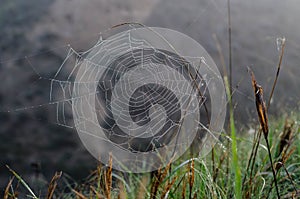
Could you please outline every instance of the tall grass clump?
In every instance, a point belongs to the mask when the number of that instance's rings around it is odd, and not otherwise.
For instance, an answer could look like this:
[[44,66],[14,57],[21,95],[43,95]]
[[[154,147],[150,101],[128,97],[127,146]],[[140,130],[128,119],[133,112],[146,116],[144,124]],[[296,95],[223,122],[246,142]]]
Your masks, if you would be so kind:
[[[10,168],[11,173],[14,177],[10,179],[4,192],[4,198],[48,198],[83,198],[109,198],[113,199],[122,198],[132,199],[155,198],[169,198],[173,199],[184,198],[211,198],[215,199],[224,198],[239,198],[238,193],[243,198],[278,198],[275,188],[274,176],[272,174],[272,166],[274,167],[276,176],[278,189],[280,190],[280,198],[300,198],[300,148],[298,143],[300,142],[300,114],[296,112],[288,115],[283,115],[282,118],[269,118],[269,147],[274,165],[270,164],[267,144],[260,143],[257,148],[255,162],[249,166],[249,160],[253,161],[253,146],[258,143],[252,139],[257,137],[260,127],[255,128],[255,133],[244,132],[242,136],[236,137],[236,155],[238,158],[234,160],[233,150],[227,147],[232,143],[231,137],[224,133],[221,135],[220,140],[214,147],[214,162],[209,155],[204,158],[190,158],[183,162],[177,161],[173,162],[153,173],[137,174],[128,174],[115,171],[112,168],[112,161],[107,165],[100,165],[85,179],[78,183],[66,174],[56,173],[53,178],[49,182],[44,195],[39,195],[40,191],[32,189],[33,184],[28,183],[15,171]],[[236,183],[240,181],[235,175],[235,165],[236,161],[242,178],[242,186],[239,193],[237,192]],[[215,167],[211,166],[215,163]]]

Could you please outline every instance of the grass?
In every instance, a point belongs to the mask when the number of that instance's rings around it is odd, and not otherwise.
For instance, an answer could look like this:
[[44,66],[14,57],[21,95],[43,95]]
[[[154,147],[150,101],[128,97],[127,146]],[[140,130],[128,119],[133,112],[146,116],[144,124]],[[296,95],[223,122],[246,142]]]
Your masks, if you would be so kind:
[[[214,168],[211,156],[207,155],[205,159],[197,158],[191,158],[183,162],[176,162],[172,163],[152,174],[122,174],[117,172],[113,172],[111,166],[106,166],[100,165],[81,183],[75,182],[66,176],[58,173],[54,176],[44,194],[37,195],[41,190],[33,190],[22,179],[16,172],[9,168],[15,178],[8,183],[4,198],[15,198],[22,195],[31,198],[146,198],[259,198],[276,198],[277,196],[274,186],[274,181],[271,166],[268,160],[268,150],[266,144],[260,143],[258,147],[254,165],[251,171],[247,166],[248,165],[255,139],[259,131],[258,127],[255,133],[251,134],[245,133],[241,136],[236,138],[236,155],[234,148],[230,150],[224,146],[233,145],[232,139],[225,134],[221,136],[222,142],[218,143],[214,148]],[[300,137],[300,117],[296,114],[292,114],[278,119],[271,119],[269,126],[269,137],[271,153],[274,163],[281,198],[295,198],[300,197],[300,189],[296,186],[300,184],[300,149],[299,145]],[[240,177],[244,179],[241,187],[235,183],[240,183]],[[17,192],[20,186],[26,187],[22,192]],[[240,171],[240,176],[236,175],[236,168]],[[225,164],[227,160],[230,164]]]
[[231,138],[232,142],[231,144],[232,160],[231,162],[232,166],[232,174],[233,172],[235,177],[234,180],[234,194],[237,199],[241,199],[242,197],[242,191],[241,193],[242,187],[241,174],[239,166],[238,155],[236,132],[236,127],[235,129],[233,110],[232,101],[230,88],[227,77],[226,75],[224,78],[225,83],[226,91],[229,101],[230,111],[229,109],[230,115],[230,119],[229,117],[230,123]]

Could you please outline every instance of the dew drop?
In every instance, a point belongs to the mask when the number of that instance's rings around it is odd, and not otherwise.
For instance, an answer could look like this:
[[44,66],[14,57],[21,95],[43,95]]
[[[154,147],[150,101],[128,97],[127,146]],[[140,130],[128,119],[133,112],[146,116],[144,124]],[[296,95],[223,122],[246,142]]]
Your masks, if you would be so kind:
[[284,38],[286,37],[278,37],[276,40],[277,51],[278,49],[279,53],[281,51],[286,39]]

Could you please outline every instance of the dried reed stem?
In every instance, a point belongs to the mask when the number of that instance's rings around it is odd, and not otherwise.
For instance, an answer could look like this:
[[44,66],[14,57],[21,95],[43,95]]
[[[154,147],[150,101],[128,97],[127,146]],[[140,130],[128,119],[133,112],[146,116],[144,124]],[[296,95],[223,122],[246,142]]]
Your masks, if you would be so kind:
[[249,69],[250,75],[251,75],[252,83],[253,88],[255,97],[256,105],[256,107],[261,128],[264,135],[265,140],[267,145],[268,153],[271,164],[272,171],[275,184],[276,191],[278,199],[280,199],[280,196],[277,182],[276,175],[276,174],[273,163],[268,138],[269,131],[268,124],[267,111],[265,103],[263,97],[263,90],[261,86],[259,85],[258,85],[253,72]]
[[49,199],[53,198],[53,195],[55,190],[57,186],[57,181],[61,178],[62,174],[61,170],[60,172],[56,172],[54,176],[52,178],[48,187],[47,197],[45,198]]

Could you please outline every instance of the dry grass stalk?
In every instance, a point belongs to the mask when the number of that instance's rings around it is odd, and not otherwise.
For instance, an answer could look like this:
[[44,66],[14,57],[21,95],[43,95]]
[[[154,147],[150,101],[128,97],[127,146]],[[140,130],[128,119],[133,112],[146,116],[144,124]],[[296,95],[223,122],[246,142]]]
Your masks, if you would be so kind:
[[292,178],[292,177],[289,173],[287,169],[288,168],[286,168],[284,163],[280,163],[281,165],[281,167],[283,167],[287,175],[287,176],[291,183],[295,192],[297,193],[297,190],[296,185],[293,179]]
[[[267,108],[267,110],[269,109],[274,92],[277,82],[278,79],[284,53],[285,46],[286,40],[285,38],[281,38],[281,43],[280,45],[281,51],[279,55],[279,60],[277,66],[277,72],[273,84],[270,96],[269,97]],[[261,134],[261,130],[259,130],[257,136],[256,138],[255,136],[255,141],[251,153],[251,155],[248,162],[247,169],[246,169],[248,172],[249,167],[251,164],[252,163],[250,174],[250,188],[251,186],[252,174],[256,156],[258,147],[259,145]],[[252,81],[252,85],[255,84],[257,85],[253,74],[251,70]],[[243,181],[243,185],[245,182],[246,176],[245,176]],[[250,71],[249,67],[248,70]],[[254,77],[254,82],[253,80]]]
[[109,164],[107,170],[106,168],[105,177],[105,195],[107,199],[110,199],[111,197],[112,181],[112,155],[110,154],[109,160]]
[[101,195],[95,188],[96,187],[90,186],[90,189],[92,192],[93,193],[97,196],[98,199],[104,199],[104,196]]
[[119,180],[118,183],[119,190],[118,199],[126,199],[126,192],[123,182]]
[[[213,176],[214,176],[218,175],[216,174],[217,170],[215,166],[215,159],[214,155],[215,151],[214,150],[214,146],[211,151],[212,166]],[[213,178],[213,182],[215,182],[215,179],[217,178]]]
[[268,109],[270,106],[271,100],[276,86],[279,75],[279,73],[280,71],[283,58],[285,46],[286,40],[284,37],[279,39],[281,39],[280,49],[281,47],[281,53],[279,55],[279,59],[277,67],[277,71],[274,82],[272,88],[270,96],[268,102],[268,107],[267,105]]
[[296,184],[295,183],[285,166],[285,164],[287,161],[289,159],[296,149],[296,147],[294,147],[289,150],[290,147],[293,141],[294,135],[294,129],[292,128],[294,124],[294,122],[288,122],[288,120],[286,118],[284,129],[280,136],[280,138],[277,155],[276,157],[279,157],[281,154],[281,156],[275,167],[277,174],[282,167],[284,169],[286,174],[287,174],[287,177],[290,181],[296,194],[297,194]]
[[229,64],[229,76],[230,96],[232,99],[232,77],[233,79],[232,74],[232,32],[231,15],[231,7],[230,0],[227,0],[227,11],[228,17],[227,15],[228,19],[228,53],[229,61],[228,66]]
[[252,81],[252,86],[254,91],[255,97],[256,107],[260,124],[261,127],[265,137],[267,137],[269,132],[268,125],[267,111],[265,103],[263,97],[263,89],[257,82],[255,78],[254,73],[250,70],[251,77]]
[[197,192],[195,192],[193,198],[193,199],[197,199]]
[[175,177],[169,182],[168,182],[166,186],[165,186],[161,195],[161,199],[163,199],[167,196],[166,195],[170,190],[176,181],[177,179],[177,177]]
[[[253,163],[251,165],[250,171],[250,175],[249,184],[251,188],[252,180],[252,175],[254,170],[254,166],[256,161],[257,151],[258,153],[258,148],[260,143],[260,139],[262,134],[262,130],[261,127],[258,131],[257,135],[254,138],[254,143],[251,154],[249,161],[249,163]],[[247,169],[248,171],[248,166]]]
[[170,160],[170,161],[164,169],[160,168],[158,169],[157,174],[155,174],[153,183],[152,184],[150,194],[150,198],[156,198],[156,197],[158,190],[158,189],[160,185],[167,175],[170,168],[171,168],[171,164],[172,160]]
[[[274,82],[272,88],[272,89],[268,102],[267,110],[269,109],[271,102],[277,82],[279,75],[280,70],[282,62],[283,54],[284,54],[285,42],[286,41],[285,38],[282,38],[281,40],[282,42],[280,48],[281,46],[281,52],[279,55],[279,60],[277,66],[277,71]],[[247,171],[252,161],[251,173],[250,178],[251,178],[252,174],[253,168],[254,162],[255,164],[255,159],[257,152],[258,147],[261,135],[261,131],[259,130],[257,138],[255,142],[253,143],[256,143],[253,148],[251,154],[251,158],[250,156],[248,164],[247,169]],[[256,80],[254,79],[255,81],[252,80],[252,86],[254,82],[255,84],[256,82]],[[245,177],[243,181],[245,182]],[[254,76],[255,75],[251,76],[254,77]]]
[[279,148],[278,152],[278,156],[282,154],[282,155],[279,162],[277,163],[275,168],[276,168],[277,172],[280,168],[284,168],[285,171],[291,183],[292,184],[296,194],[298,194],[297,192],[296,185],[294,181],[285,166],[285,164],[287,161],[295,151],[296,149],[296,147],[294,147],[289,150],[289,149],[293,142],[294,135],[294,131],[293,126],[294,126],[294,122],[289,122],[288,119],[286,119],[283,132],[282,133],[280,136]]
[[186,178],[183,178],[182,192],[181,196],[182,194],[182,197],[180,198],[185,199],[186,187]]
[[59,178],[60,179],[62,175],[62,174],[61,170],[60,172],[56,172],[54,176],[52,178],[48,187],[47,198],[47,199],[51,199],[53,196],[55,190],[57,186],[57,182]]
[[216,180],[218,176],[220,169],[223,164],[223,163],[226,158],[227,156],[228,158],[228,153],[227,151],[223,151],[221,158],[220,156],[220,160],[218,166],[217,168],[216,166],[213,177],[213,182],[216,182]]
[[192,198],[192,191],[194,183],[195,176],[194,171],[194,160],[193,158],[189,165],[188,182],[189,180],[189,198]]
[[298,189],[297,192],[292,192],[287,194],[282,197],[282,199],[296,199],[300,197],[300,189]]
[[7,185],[5,189],[4,196],[3,198],[6,199],[10,198],[9,197],[9,190],[12,185],[12,183],[14,179],[14,177],[12,177]]
[[287,161],[294,152],[297,149],[294,147],[289,150],[289,149],[293,142],[294,134],[294,130],[293,128],[294,122],[290,123],[286,120],[283,132],[281,133],[280,138],[277,155],[276,157],[279,157],[281,154],[281,156],[277,165],[276,163],[276,170],[279,170]]
[[261,86],[259,85],[258,85],[253,72],[249,69],[252,81],[252,86],[254,91],[256,106],[257,111],[260,124],[262,130],[264,135],[265,140],[267,145],[268,153],[271,164],[273,176],[275,184],[276,191],[278,199],[280,199],[280,196],[278,187],[277,182],[275,169],[273,164],[271,152],[268,140],[268,136],[269,132],[268,124],[267,111],[264,99],[263,98],[263,90]]
[[153,178],[153,182],[151,184],[150,198],[155,198],[157,193],[160,182],[160,177],[162,170],[161,172],[161,168],[160,167],[156,173],[152,173],[154,174]]
[[281,155],[281,154],[286,152],[290,146],[291,146],[294,133],[293,127],[294,123],[295,122],[290,122],[286,119],[283,132],[282,132],[280,136],[280,140],[278,148],[277,157]]
[[159,169],[158,171],[152,172],[153,177],[152,178],[153,181],[151,183],[150,194],[150,198],[154,198],[156,194],[158,187],[159,183],[158,182]]
[[281,159],[281,163],[285,164],[289,158],[294,152],[296,149],[296,147],[294,147],[288,151],[286,149],[284,152]]
[[83,195],[83,194],[79,192],[74,189],[72,189],[72,193],[73,191],[76,195],[76,198],[83,199],[89,199]]
[[101,178],[102,164],[99,164],[97,167],[96,172],[95,170],[92,174],[92,176],[94,172],[96,174],[96,178],[97,182],[100,182]]
[[139,199],[143,199],[147,197],[146,196],[147,189],[145,185],[148,184],[148,176],[144,175],[143,175],[139,185],[138,191],[137,193],[137,197],[135,198]]

